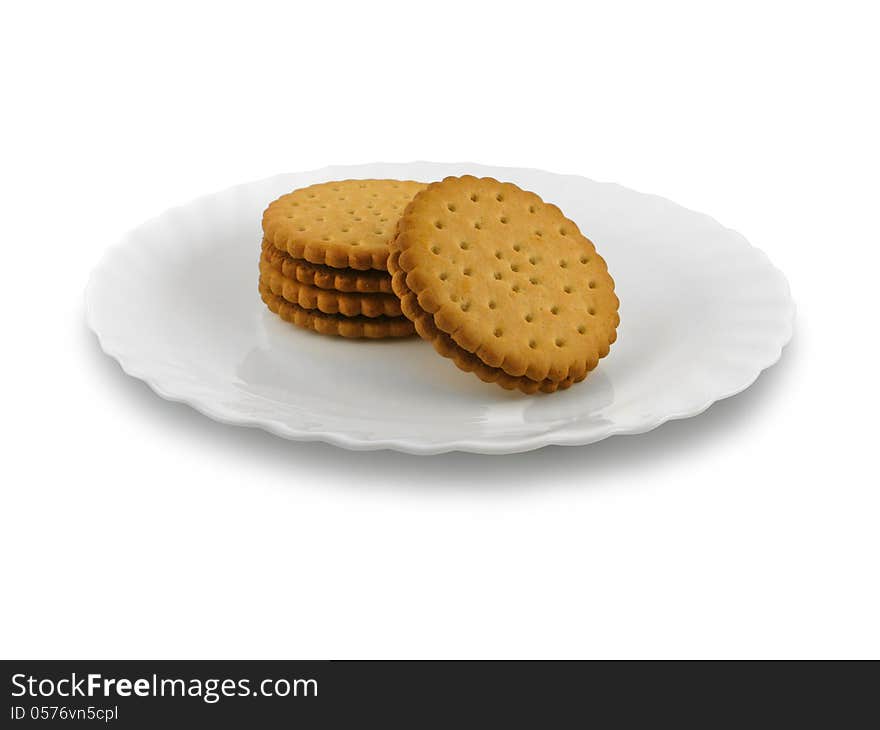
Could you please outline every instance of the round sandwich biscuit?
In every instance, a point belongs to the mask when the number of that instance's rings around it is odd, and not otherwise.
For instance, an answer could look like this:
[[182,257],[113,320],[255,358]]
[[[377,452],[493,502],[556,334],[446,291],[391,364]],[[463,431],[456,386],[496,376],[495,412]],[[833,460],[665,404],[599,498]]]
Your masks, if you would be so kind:
[[435,348],[465,370],[501,371],[495,383],[529,392],[548,389],[553,382],[563,387],[584,379],[615,342],[619,303],[605,261],[598,255],[592,242],[556,206],[546,203],[537,195],[496,179],[465,176],[431,184],[410,202],[399,222],[392,248],[397,253],[388,261],[394,291],[402,300],[403,313],[416,323],[420,335],[434,343]]
[[[570,387],[574,380],[567,379],[558,383],[548,380],[538,382],[525,377],[510,376],[501,369],[488,366],[475,355],[464,350],[457,345],[448,334],[442,332],[434,325],[433,318],[419,307],[416,296],[406,286],[404,271],[399,271],[394,277],[395,287],[400,294],[402,311],[412,321],[419,336],[432,344],[437,352],[443,356],[452,360],[463,371],[473,373],[485,382],[497,384],[509,390],[519,390],[527,394],[539,392],[550,393]],[[396,261],[400,253],[395,251],[391,255],[389,262]]]
[[351,269],[338,269],[308,262],[302,259],[295,259],[285,252],[281,251],[264,239],[262,243],[262,249],[271,265],[287,277],[318,288],[346,292],[373,293],[393,293],[390,274],[379,271],[359,271]]
[[329,267],[386,271],[390,242],[400,215],[416,193],[425,188],[423,182],[370,179],[337,181],[317,184],[296,190],[273,201],[264,212],[262,223],[265,239],[294,258]]
[[322,289],[290,279],[279,272],[268,262],[265,253],[261,258],[259,267],[261,280],[268,286],[273,293],[305,309],[315,309],[328,314],[341,314],[348,317],[363,316],[372,318],[381,316],[398,317],[402,315],[399,299],[393,294],[363,294]]
[[414,333],[414,325],[406,317],[381,317],[371,318],[359,316],[353,317],[323,313],[318,310],[308,310],[289,302],[282,297],[275,295],[261,279],[259,286],[259,291],[262,299],[270,310],[286,321],[303,328],[309,329],[321,334],[339,336],[347,338],[363,338],[376,339],[406,337]]

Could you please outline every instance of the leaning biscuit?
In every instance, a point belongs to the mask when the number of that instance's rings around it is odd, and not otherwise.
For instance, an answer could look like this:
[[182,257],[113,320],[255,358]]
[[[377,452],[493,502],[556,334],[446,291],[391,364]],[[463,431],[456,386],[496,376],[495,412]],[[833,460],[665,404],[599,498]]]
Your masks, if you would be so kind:
[[262,243],[262,249],[271,265],[287,277],[318,288],[346,292],[373,293],[393,293],[390,275],[385,272],[372,270],[360,271],[349,269],[338,269],[308,262],[302,259],[294,259],[287,253],[279,249],[264,239]]
[[344,180],[317,184],[296,190],[273,201],[264,212],[262,222],[265,239],[294,258],[332,267],[365,270],[385,270],[389,249],[388,245],[400,215],[416,193],[425,187],[424,183],[395,180]]
[[[605,262],[596,252],[594,246],[556,206],[547,204],[535,194],[490,178],[466,176],[431,184],[407,205],[391,248],[399,254],[388,261],[394,290],[403,301],[402,312],[416,323],[417,331],[463,369],[489,368],[517,380],[509,381],[499,374],[498,381],[528,392],[551,383],[564,385],[580,381],[607,354],[616,337],[619,303]],[[445,335],[441,348],[436,333]]]
[[[483,382],[495,383],[509,390],[516,389],[528,394],[532,394],[538,391],[549,393],[568,388],[575,380],[567,379],[558,383],[548,380],[538,382],[525,377],[512,377],[499,368],[489,367],[476,356],[460,348],[446,333],[442,332],[434,325],[433,318],[419,307],[416,296],[407,288],[404,272],[399,270],[393,277],[394,288],[400,297],[402,309],[407,318],[412,321],[419,336],[431,343],[439,354],[452,360],[462,371],[475,373]],[[389,265],[395,265],[400,252],[393,251],[389,260]]]
[[347,338],[365,338],[376,339],[405,337],[414,333],[414,325],[404,317],[349,317],[323,313],[317,310],[306,310],[272,293],[268,286],[260,280],[259,291],[262,299],[270,310],[286,321],[303,328],[310,329],[320,334],[340,336]]
[[369,293],[365,294],[335,291],[322,289],[288,278],[274,268],[263,253],[259,266],[261,280],[270,288],[273,293],[305,309],[316,309],[328,314],[341,314],[349,317],[364,316],[373,318],[381,316],[398,317],[402,315],[399,299],[393,294]]

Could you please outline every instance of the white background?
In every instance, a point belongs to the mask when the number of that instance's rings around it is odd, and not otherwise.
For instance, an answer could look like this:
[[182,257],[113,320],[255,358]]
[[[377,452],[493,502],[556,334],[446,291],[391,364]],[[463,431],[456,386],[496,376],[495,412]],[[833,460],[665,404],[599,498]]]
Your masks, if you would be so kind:
[[[878,23],[870,3],[536,3],[183,3],[19,3],[0,10],[2,299],[4,353],[2,500],[0,507],[0,655],[7,658],[610,657],[880,657],[878,566],[877,382],[878,180]],[[391,453],[353,453],[215,424],[185,407],[164,402],[102,355],[83,321],[82,294],[90,269],[121,233],[174,204],[242,181],[330,164],[415,159],[483,162],[581,174],[668,197],[741,231],[788,275],[799,310],[795,336],[780,362],[747,391],[690,420],[583,448],[554,448],[512,457],[457,455],[423,458]]]

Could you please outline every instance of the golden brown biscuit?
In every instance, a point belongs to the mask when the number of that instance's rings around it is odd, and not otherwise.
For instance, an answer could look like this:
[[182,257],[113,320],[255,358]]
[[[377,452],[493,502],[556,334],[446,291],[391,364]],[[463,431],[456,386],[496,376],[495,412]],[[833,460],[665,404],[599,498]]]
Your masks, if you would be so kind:
[[316,309],[329,314],[340,314],[350,317],[356,316],[377,317],[381,316],[398,317],[402,315],[399,299],[393,294],[369,293],[365,294],[327,290],[301,283],[285,276],[274,268],[263,253],[259,267],[261,280],[270,288],[273,293],[305,309]]
[[[421,309],[414,294],[407,289],[404,271],[398,271],[393,280],[396,289],[401,299],[401,306],[406,317],[412,321],[419,336],[432,344],[437,352],[443,356],[452,359],[458,367],[466,372],[472,372],[485,382],[495,383],[509,390],[515,389],[531,395],[539,391],[548,393],[566,389],[575,381],[569,378],[558,383],[546,380],[540,382],[524,377],[512,377],[499,368],[489,367],[476,356],[462,349],[446,334],[437,329],[431,316]],[[399,256],[399,252],[394,251],[389,259],[390,266]]]
[[404,317],[347,317],[340,315],[326,314],[316,310],[306,310],[272,293],[268,286],[260,280],[259,289],[261,297],[270,310],[286,321],[303,328],[310,329],[321,334],[339,336],[347,338],[368,338],[373,339],[405,337],[414,333],[413,324]]
[[396,180],[344,180],[317,184],[293,191],[272,202],[264,212],[262,224],[265,238],[277,248],[297,259],[338,268],[386,270],[389,243],[400,215],[416,193],[425,187],[424,183]]
[[264,239],[262,243],[263,252],[272,266],[289,278],[318,288],[346,292],[393,294],[390,275],[385,272],[371,270],[361,271],[350,269],[338,269],[308,262],[302,259],[295,259],[285,252],[281,251]]
[[[400,253],[389,260],[393,289],[403,299],[412,294],[402,311],[416,322],[425,314],[435,330],[449,336],[440,353],[452,357],[460,367],[466,352],[483,364],[516,379],[526,378],[539,384],[579,382],[615,342],[619,303],[605,263],[593,245],[556,206],[544,203],[538,195],[493,179],[465,176],[431,184],[414,198],[402,216],[391,248]],[[423,321],[421,328],[433,342],[432,331]]]

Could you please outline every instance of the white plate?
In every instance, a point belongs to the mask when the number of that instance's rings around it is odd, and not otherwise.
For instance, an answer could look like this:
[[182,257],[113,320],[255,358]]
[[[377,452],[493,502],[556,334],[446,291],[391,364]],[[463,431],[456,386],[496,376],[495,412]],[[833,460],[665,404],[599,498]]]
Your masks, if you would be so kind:
[[[426,454],[457,450],[490,453],[520,452],[552,444],[583,445],[614,435],[646,432],[668,420],[697,415],[715,401],[743,391],[765,369],[777,361],[792,332],[794,308],[785,277],[740,235],[711,219],[666,200],[586,178],[530,170],[466,164],[411,163],[336,167],[269,178],[201,198],[142,224],[108,252],[93,273],[86,292],[87,319],[106,353],[118,360],[125,372],[146,382],[162,397],[188,404],[208,416],[224,423],[260,427],[287,439],[324,441],[351,449],[390,449]],[[268,311],[256,293],[261,213],[268,202],[292,189],[324,180],[369,177],[432,180],[465,173],[511,181],[558,205],[592,239],[609,266],[621,302],[618,341],[585,382],[557,394],[526,396],[489,385],[459,370],[420,339],[372,342],[319,336],[287,324]]]

